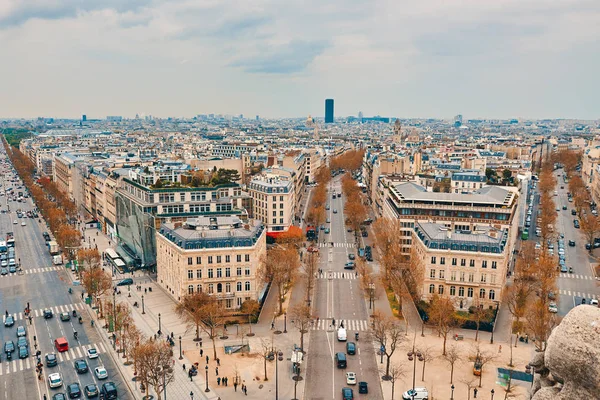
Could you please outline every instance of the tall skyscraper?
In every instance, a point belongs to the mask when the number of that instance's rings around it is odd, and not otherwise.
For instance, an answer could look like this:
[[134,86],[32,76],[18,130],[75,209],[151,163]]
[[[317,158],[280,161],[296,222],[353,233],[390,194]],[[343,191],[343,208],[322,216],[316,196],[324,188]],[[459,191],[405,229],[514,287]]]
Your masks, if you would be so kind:
[[334,100],[332,99],[326,99],[325,102],[325,123],[333,123],[334,121]]
[[83,114],[85,115],[82,115],[82,121],[85,122],[87,121],[87,115]]

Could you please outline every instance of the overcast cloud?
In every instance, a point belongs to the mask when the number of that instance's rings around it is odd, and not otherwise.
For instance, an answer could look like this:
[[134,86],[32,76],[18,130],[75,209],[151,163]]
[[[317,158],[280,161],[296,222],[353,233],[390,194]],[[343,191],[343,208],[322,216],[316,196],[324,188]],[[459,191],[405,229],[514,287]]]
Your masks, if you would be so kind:
[[0,117],[33,117],[38,116],[103,118],[107,115],[191,116],[202,113],[243,114],[247,116],[282,117],[323,116],[325,98],[335,98],[335,115],[375,114],[404,117],[449,117],[461,113],[467,118],[600,118],[600,22],[600,2],[596,0],[437,0],[419,1],[395,0],[48,0],[0,0]]

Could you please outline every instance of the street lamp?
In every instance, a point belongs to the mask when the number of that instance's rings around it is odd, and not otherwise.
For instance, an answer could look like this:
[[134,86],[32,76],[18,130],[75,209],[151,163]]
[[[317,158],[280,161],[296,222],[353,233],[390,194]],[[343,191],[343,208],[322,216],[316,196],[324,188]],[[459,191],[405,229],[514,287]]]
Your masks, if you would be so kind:
[[159,312],[158,317],[159,323],[159,327],[158,332],[160,336],[161,330],[161,315]]
[[491,391],[491,400],[493,400],[495,391],[494,390],[493,388]]
[[278,363],[279,361],[283,361],[283,353],[280,351],[277,352],[276,363],[276,396],[275,400],[279,400],[278,395]]
[[413,380],[412,385],[413,393],[415,388],[416,367],[416,363],[417,359],[420,361],[424,361],[424,359],[419,351],[415,351],[416,330],[415,332],[415,337],[413,341],[413,346],[412,351],[411,351],[407,353],[408,359],[409,361],[413,361]]
[[287,333],[287,313],[284,313],[284,333]]
[[141,295],[142,305],[142,314],[145,314],[144,297],[144,295]]
[[451,392],[452,390],[451,395],[451,400],[454,400],[453,394],[455,387],[453,384],[451,387]]
[[179,360],[183,360],[182,353],[182,338],[183,337],[179,336],[179,341],[180,353]]
[[205,368],[205,374],[206,378],[205,379],[206,385],[205,392],[209,392],[210,390],[208,386],[208,365],[206,365]]

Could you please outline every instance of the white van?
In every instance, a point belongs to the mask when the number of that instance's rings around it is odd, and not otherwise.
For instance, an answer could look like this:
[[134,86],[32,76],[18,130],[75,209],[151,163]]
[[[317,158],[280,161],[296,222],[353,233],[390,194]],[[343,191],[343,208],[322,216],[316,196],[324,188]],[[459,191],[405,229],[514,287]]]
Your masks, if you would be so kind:
[[338,341],[346,341],[347,339],[347,333],[345,328],[339,328],[337,332],[337,337]]
[[422,387],[416,387],[416,388],[408,390],[402,394],[402,398],[405,400],[428,400],[428,392],[426,388]]

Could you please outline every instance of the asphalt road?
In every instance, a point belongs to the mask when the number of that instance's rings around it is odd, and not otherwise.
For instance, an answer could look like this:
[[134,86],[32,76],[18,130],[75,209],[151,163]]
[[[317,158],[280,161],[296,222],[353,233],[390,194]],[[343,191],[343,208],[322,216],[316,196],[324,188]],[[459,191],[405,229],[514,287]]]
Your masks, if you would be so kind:
[[[87,384],[96,384],[99,388],[104,381],[100,381],[93,375],[93,369],[98,366],[104,366],[108,372],[108,381],[113,381],[120,388],[123,384],[116,368],[95,329],[91,327],[88,311],[81,301],[81,287],[74,287],[73,294],[67,293],[71,283],[64,267],[53,266],[42,233],[45,228],[35,219],[25,218],[18,219],[15,210],[20,208],[26,211],[34,208],[31,199],[26,199],[24,203],[13,201],[8,202],[11,212],[0,214],[0,237],[4,238],[7,232],[14,231],[16,259],[21,262],[22,272],[0,276],[0,309],[3,313],[3,323],[6,317],[5,311],[15,316],[15,325],[11,327],[0,326],[3,347],[7,340],[17,341],[16,331],[18,326],[24,326],[27,330],[27,339],[29,343],[30,355],[24,359],[18,359],[18,350],[12,353],[12,360],[7,360],[6,354],[2,350],[0,368],[0,400],[33,399],[43,399],[44,393],[49,400],[58,392],[66,393],[66,385],[76,382],[80,385],[82,391]],[[56,353],[59,361],[56,367],[44,367],[42,380],[38,381],[35,369],[36,361],[36,346],[41,352],[42,363],[46,353]],[[57,372],[61,374],[64,383],[62,388],[50,389],[47,383],[47,375]],[[62,312],[70,312],[74,309],[84,316],[84,324],[80,325],[76,317],[68,321],[61,321],[58,315]],[[68,352],[58,353],[54,348],[54,339],[64,336],[69,341],[69,348]],[[90,371],[79,375],[73,367],[76,359],[85,359],[89,366]],[[86,355],[87,350],[93,347],[101,354],[97,359],[88,359]],[[54,318],[44,319],[42,310],[46,308],[50,308],[54,314]],[[24,311],[29,302],[31,312],[31,322],[27,321]],[[130,399],[124,388],[119,391],[119,399]],[[6,210],[6,196],[0,196],[1,210]],[[6,177],[6,169],[0,166],[0,174]],[[4,185],[8,186],[15,185],[5,179]],[[0,160],[5,158],[4,150],[0,154]],[[75,329],[78,333],[78,341],[74,337]]]
[[[353,388],[355,399],[383,399],[374,346],[369,330],[369,315],[364,297],[354,271],[345,270],[344,265],[348,260],[348,253],[357,253],[353,233],[347,232],[344,222],[344,197],[332,199],[330,188],[328,201],[331,207],[326,216],[332,221],[324,226],[331,228],[329,235],[320,230],[320,267],[324,271],[317,281],[314,303],[315,308],[314,313],[320,319],[310,332],[309,351],[307,355],[306,400],[337,399],[341,398],[341,391],[344,386]],[[356,355],[347,355],[347,369],[337,368],[335,357],[336,352],[346,353],[346,342],[337,341],[337,332],[341,322],[347,330],[348,342],[355,342],[357,346]],[[369,394],[359,394],[357,385],[348,385],[346,381],[346,372],[356,372],[357,381],[366,381],[369,386]],[[340,178],[333,180],[331,186],[336,193],[341,193]],[[355,332],[359,332],[359,342],[355,340]],[[330,242],[335,243],[332,248]],[[336,324],[334,329],[333,318]]]

